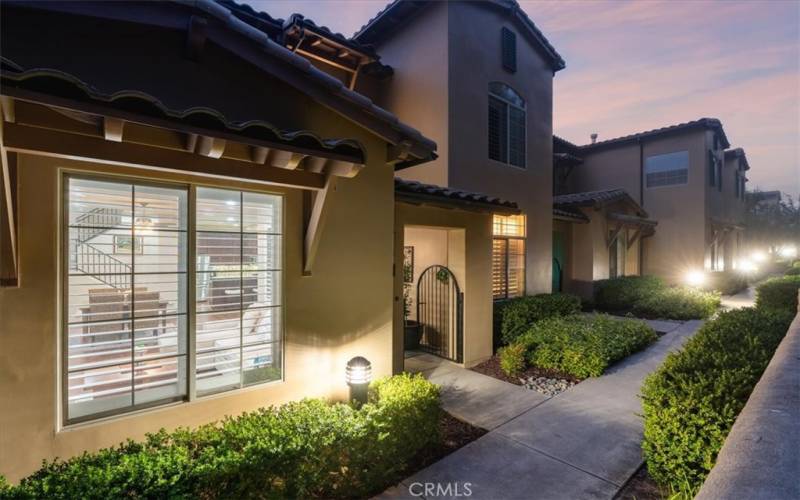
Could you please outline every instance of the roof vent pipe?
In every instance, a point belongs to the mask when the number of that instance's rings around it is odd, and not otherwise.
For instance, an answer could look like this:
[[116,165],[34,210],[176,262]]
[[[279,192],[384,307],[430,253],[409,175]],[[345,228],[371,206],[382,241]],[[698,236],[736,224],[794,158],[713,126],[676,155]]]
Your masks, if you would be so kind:
[[591,139],[591,144],[595,144],[597,141],[598,135],[597,133],[593,133],[590,135]]

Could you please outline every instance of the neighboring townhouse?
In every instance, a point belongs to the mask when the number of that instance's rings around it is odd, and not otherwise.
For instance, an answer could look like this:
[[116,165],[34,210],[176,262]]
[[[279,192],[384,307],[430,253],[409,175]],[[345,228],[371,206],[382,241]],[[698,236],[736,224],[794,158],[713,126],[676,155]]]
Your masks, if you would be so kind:
[[755,213],[762,213],[771,211],[777,209],[780,205],[782,195],[780,191],[774,190],[772,191],[754,191],[746,193],[746,198],[748,203],[752,208]]
[[[226,6],[210,2],[3,2],[0,34],[2,51],[0,249],[0,472],[13,482],[37,468],[43,459],[66,458],[166,428],[200,425],[268,405],[314,396],[346,398],[345,365],[352,357],[366,356],[376,377],[396,372],[394,330],[395,169],[433,159],[436,144],[283,46],[256,18],[247,23]],[[467,245],[477,238],[482,254],[466,257],[466,282],[474,260],[487,275],[491,260],[490,217],[496,201],[471,199],[464,193],[441,203],[484,232],[467,235]],[[515,212],[513,204],[502,204],[497,210]]]
[[[725,152],[730,145],[719,120],[704,118],[695,121],[579,146],[555,137],[554,141],[557,158],[555,188],[564,193],[582,193],[592,191],[622,190],[634,200],[649,220],[657,223],[657,228],[649,237],[644,231],[637,257],[639,273],[658,275],[673,283],[686,279],[687,273],[733,269],[742,251],[742,241],[746,171],[750,168],[741,148]],[[601,269],[592,279],[598,279],[614,275]]]
[[353,36],[356,41],[372,46],[383,64],[392,66],[392,77],[383,79],[359,77],[357,88],[437,142],[437,159],[426,164],[397,170],[400,178],[457,190],[473,191],[517,202],[520,215],[495,214],[493,226],[492,298],[501,299],[551,291],[552,175],[552,102],[554,74],[565,67],[565,62],[515,1],[451,2],[396,0],[380,12]]

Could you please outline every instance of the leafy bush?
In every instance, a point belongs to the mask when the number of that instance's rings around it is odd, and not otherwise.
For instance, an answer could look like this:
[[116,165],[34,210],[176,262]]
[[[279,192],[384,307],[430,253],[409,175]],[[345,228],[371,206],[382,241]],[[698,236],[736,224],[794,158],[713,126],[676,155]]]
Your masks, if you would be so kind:
[[512,376],[516,375],[523,371],[525,367],[526,346],[521,343],[516,343],[503,347],[498,350],[499,363],[501,368],[507,375]]
[[610,279],[594,281],[594,302],[596,307],[601,310],[612,311],[629,310],[634,303],[666,287],[664,283],[660,278],[653,276],[626,276]]
[[605,315],[592,316],[574,316],[547,319],[536,323],[517,341],[525,347],[529,363],[538,367],[557,370],[581,378],[601,375],[610,364],[642,349],[656,340],[656,333],[642,321],[613,319]]
[[784,274],[788,276],[793,276],[800,275],[800,266],[794,266],[787,269]]
[[638,317],[659,318],[681,320],[705,318],[713,314],[720,305],[720,294],[716,292],[706,292],[686,287],[670,287],[653,293],[637,301],[633,306],[633,313]]
[[708,285],[703,288],[707,291],[716,291],[724,295],[732,295],[737,293],[746,288],[748,284],[746,277],[741,272],[733,270],[734,271],[720,271],[708,273]]
[[116,447],[82,455],[68,460],[45,463],[39,471],[24,479],[5,496],[20,498],[298,498],[318,497],[331,498],[370,496],[400,478],[412,457],[421,450],[437,441],[440,410],[438,388],[421,377],[404,374],[374,382],[370,389],[370,402],[358,409],[346,404],[330,404],[317,398],[258,410],[192,430],[159,431],[140,443],[129,441]]
[[580,312],[581,302],[579,297],[569,294],[555,293],[557,294],[542,294],[511,299],[502,306],[501,333],[502,343],[507,345],[512,343],[534,323],[543,319],[574,314]]
[[720,295],[715,292],[704,292],[686,287],[669,287],[659,278],[652,276],[628,276],[596,281],[594,287],[594,299],[596,307],[600,310],[612,312],[632,312],[637,316],[651,318],[680,319],[680,320],[705,318],[712,314],[720,304]]
[[663,365],[646,379],[642,393],[645,425],[643,449],[649,472],[657,482],[675,489],[685,489],[686,482],[694,488],[699,487],[713,465],[725,438],[788,328],[791,314],[747,308],[722,313],[716,319],[705,324],[686,344],[683,349],[668,356]]
[[798,295],[798,289],[800,289],[800,276],[784,276],[770,279],[758,286],[756,290],[756,306],[761,308],[794,312],[797,311]]

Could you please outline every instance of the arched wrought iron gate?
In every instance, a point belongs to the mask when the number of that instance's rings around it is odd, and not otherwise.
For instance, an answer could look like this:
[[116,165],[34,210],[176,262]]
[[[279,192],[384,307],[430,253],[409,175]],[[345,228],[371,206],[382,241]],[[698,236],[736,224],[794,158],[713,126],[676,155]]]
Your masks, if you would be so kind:
[[457,362],[463,362],[463,295],[454,275],[447,267],[439,265],[433,265],[424,270],[421,274],[417,284],[417,319],[422,328],[422,336],[420,344],[420,348],[433,354],[450,359]]

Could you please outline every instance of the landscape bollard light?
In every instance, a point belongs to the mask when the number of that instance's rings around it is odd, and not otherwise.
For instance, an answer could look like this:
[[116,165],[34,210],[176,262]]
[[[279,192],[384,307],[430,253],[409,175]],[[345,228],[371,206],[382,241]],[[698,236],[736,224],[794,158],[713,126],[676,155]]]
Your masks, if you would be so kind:
[[365,357],[357,356],[348,361],[346,369],[346,381],[350,388],[350,401],[356,401],[359,406],[367,402],[368,396],[368,388],[371,377],[371,364]]

